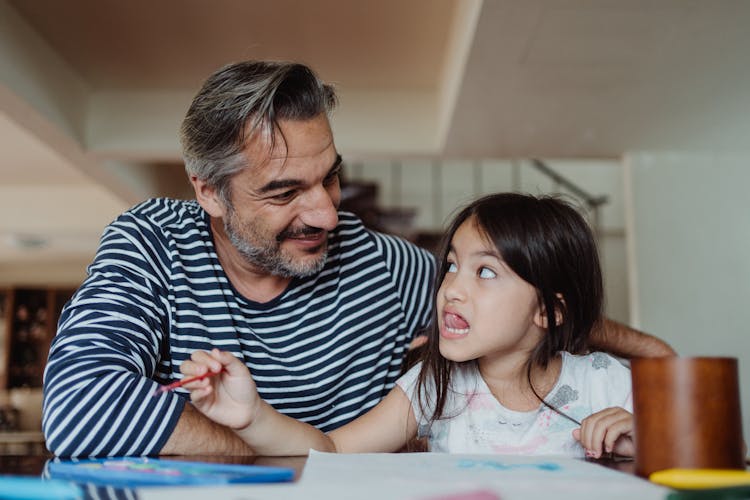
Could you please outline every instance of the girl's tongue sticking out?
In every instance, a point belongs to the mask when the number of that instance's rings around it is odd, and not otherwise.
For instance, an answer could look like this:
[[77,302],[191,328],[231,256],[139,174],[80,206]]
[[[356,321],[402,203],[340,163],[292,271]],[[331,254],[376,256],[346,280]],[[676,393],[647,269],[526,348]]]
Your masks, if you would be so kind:
[[444,315],[444,322],[446,330],[450,333],[456,335],[463,335],[468,334],[469,330],[469,325],[467,321],[459,315],[454,313],[446,312]]

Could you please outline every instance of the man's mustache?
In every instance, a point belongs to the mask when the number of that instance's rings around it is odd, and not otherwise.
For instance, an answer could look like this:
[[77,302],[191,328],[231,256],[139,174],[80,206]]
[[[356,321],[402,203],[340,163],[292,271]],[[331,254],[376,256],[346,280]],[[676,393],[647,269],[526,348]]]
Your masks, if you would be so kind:
[[303,226],[305,227],[292,229],[293,228],[288,228],[279,233],[276,238],[278,243],[285,239],[292,238],[296,238],[300,237],[318,235],[325,231],[322,229],[309,226]]

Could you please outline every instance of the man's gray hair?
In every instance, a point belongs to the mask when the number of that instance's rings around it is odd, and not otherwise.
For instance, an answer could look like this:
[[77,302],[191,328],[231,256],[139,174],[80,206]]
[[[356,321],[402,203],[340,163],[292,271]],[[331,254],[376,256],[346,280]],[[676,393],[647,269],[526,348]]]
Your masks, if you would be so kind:
[[242,153],[247,139],[254,136],[266,139],[269,145],[269,153],[273,149],[279,120],[309,120],[323,113],[330,114],[337,102],[335,91],[331,85],[323,83],[309,67],[301,64],[285,62],[246,61],[225,66],[208,78],[194,99],[181,126],[181,140],[186,170],[189,177],[194,175],[216,189],[221,199],[230,207],[229,184],[231,177],[248,166],[248,160]]

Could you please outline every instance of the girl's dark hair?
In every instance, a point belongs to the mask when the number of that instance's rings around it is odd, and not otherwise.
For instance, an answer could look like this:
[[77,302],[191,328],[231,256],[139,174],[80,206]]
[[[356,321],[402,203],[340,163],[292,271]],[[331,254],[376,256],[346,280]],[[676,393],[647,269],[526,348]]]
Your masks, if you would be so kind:
[[[422,357],[423,365],[417,382],[417,396],[424,416],[432,414],[431,421],[442,418],[452,373],[457,363],[444,358],[439,352],[439,333],[437,323],[437,294],[447,270],[447,257],[454,234],[465,221],[471,219],[479,230],[496,248],[507,265],[520,277],[536,289],[540,308],[545,312],[548,326],[547,333],[531,355],[528,369],[535,365],[545,368],[558,352],[565,351],[575,354],[585,352],[591,331],[601,319],[603,300],[602,277],[595,240],[587,222],[570,204],[556,197],[545,196],[541,197],[512,193],[500,193],[486,196],[476,200],[458,213],[444,236],[438,255],[438,269],[435,288],[435,308],[429,333],[429,341]],[[563,318],[558,324],[555,317],[556,312]]]

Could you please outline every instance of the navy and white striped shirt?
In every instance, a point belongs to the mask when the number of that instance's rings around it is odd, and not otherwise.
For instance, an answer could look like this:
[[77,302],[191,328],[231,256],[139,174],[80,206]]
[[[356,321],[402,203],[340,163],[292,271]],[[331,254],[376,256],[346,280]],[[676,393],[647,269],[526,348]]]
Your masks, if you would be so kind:
[[96,258],[89,268],[89,276],[63,310],[57,334],[51,346],[44,382],[43,428],[50,451],[60,456],[105,456],[157,454],[173,430],[188,396],[185,391],[151,397],[158,386],[180,378],[179,365],[195,351],[216,347],[233,353],[247,364],[263,398],[281,412],[327,431],[340,427],[376,404],[394,386],[409,340],[430,321],[434,260],[428,252],[400,239],[367,230],[353,214],[340,213],[338,227],[329,234],[329,255],[323,271],[314,277],[293,280],[283,293],[265,304],[247,300],[235,290],[220,265],[213,243],[208,216],[195,201],[156,199],[142,203],[120,217],[105,229]]

